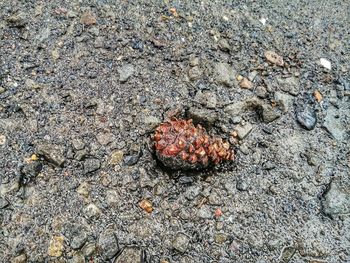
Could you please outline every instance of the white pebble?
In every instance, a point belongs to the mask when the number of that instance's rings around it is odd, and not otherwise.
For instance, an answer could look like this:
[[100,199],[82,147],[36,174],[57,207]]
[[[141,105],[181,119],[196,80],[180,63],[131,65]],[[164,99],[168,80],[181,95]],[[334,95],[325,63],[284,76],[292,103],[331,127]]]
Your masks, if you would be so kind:
[[264,26],[266,24],[267,20],[266,18],[262,18],[259,20]]
[[329,70],[331,70],[331,62],[328,60],[324,58],[321,58],[320,60],[320,64],[324,67]]

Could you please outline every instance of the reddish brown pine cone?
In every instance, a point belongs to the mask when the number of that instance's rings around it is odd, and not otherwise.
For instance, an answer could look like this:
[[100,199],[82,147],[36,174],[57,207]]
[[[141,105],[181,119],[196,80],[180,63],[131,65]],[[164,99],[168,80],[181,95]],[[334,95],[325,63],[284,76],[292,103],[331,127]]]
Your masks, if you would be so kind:
[[219,163],[224,160],[234,160],[234,153],[229,143],[224,141],[220,138],[211,138],[201,125],[194,126],[191,119],[189,120],[184,120],[172,119],[161,124],[157,127],[153,136],[154,146],[157,157],[164,165],[173,169],[199,169],[207,167],[212,164],[214,165]]

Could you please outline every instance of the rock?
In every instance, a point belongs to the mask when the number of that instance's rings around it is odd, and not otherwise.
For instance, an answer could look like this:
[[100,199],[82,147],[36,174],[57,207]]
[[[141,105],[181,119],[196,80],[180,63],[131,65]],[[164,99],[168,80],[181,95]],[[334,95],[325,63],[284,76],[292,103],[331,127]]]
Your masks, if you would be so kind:
[[75,234],[72,239],[70,245],[74,250],[77,250],[83,247],[87,240],[87,235],[84,229],[79,229],[81,230],[75,232]]
[[124,157],[123,151],[117,150],[115,152],[114,150],[111,154],[110,160],[110,164],[115,165],[120,164],[123,160],[123,155]]
[[4,198],[0,197],[0,209],[6,208],[9,204],[9,202]]
[[118,241],[115,235],[114,230],[110,229],[107,229],[101,234],[99,238],[98,245],[100,248],[102,252],[102,255],[105,260],[108,260],[112,258],[120,251]]
[[296,249],[292,246],[287,246],[283,248],[279,259],[280,259],[280,262],[286,262],[286,263],[290,262],[290,261],[294,255],[296,251]]
[[298,79],[294,77],[290,77],[288,78],[277,78],[276,80],[279,87],[282,91],[290,93],[292,95],[297,96],[299,93],[299,88],[300,90]]
[[193,81],[194,80],[196,80],[200,78],[202,74],[202,73],[201,69],[197,66],[190,68],[189,72],[188,73],[189,79]]
[[97,170],[101,167],[101,164],[99,160],[98,159],[94,159],[90,158],[91,159],[86,159],[84,163],[84,174],[88,174],[93,172]]
[[88,151],[85,149],[81,150],[79,150],[75,153],[74,158],[79,161],[83,160],[88,155]]
[[230,52],[230,46],[227,40],[228,39],[220,39],[218,43],[218,45],[221,51],[228,52]]
[[184,195],[188,200],[192,200],[196,198],[201,192],[201,187],[197,186],[189,186],[184,194]]
[[83,213],[87,216],[87,218],[91,219],[95,219],[99,218],[99,217],[101,213],[100,209],[95,205],[95,204],[91,203],[89,204],[83,209]]
[[219,233],[215,235],[215,242],[219,244],[221,244],[225,243],[228,239],[228,238],[227,234],[221,233]]
[[85,245],[82,249],[83,254],[87,257],[89,257],[93,255],[95,253],[96,249],[96,245],[92,243],[89,243]]
[[236,181],[236,186],[237,190],[242,191],[247,191],[248,187],[248,185],[244,179],[242,178],[238,178],[237,183]]
[[244,139],[250,132],[253,128],[253,125],[248,122],[246,122],[245,125],[241,125],[241,124],[236,126],[235,128],[235,132],[236,131],[238,136],[240,139]]
[[107,133],[103,132],[99,132],[101,133],[98,133],[96,137],[98,142],[102,145],[106,146],[107,145],[115,139],[114,135],[112,133],[106,132]]
[[332,217],[338,215],[349,214],[350,212],[350,185],[344,183],[343,185],[341,181],[333,181],[330,186],[329,190],[326,192],[324,200],[322,202],[323,212],[328,215]]
[[259,72],[255,70],[251,72],[250,72],[248,76],[248,79],[251,81],[253,81],[259,73]]
[[145,130],[149,132],[154,130],[161,122],[162,121],[158,118],[154,116],[150,115],[145,115],[147,116],[143,116],[143,122]]
[[283,66],[284,64],[283,57],[272,51],[265,51],[264,56],[265,54],[265,57],[270,63],[275,64],[279,66]]
[[215,65],[214,72],[214,78],[217,83],[220,84],[224,85],[228,87],[238,86],[237,83],[235,76],[236,78],[236,72],[229,64],[225,63],[218,63]]
[[209,109],[213,109],[216,107],[217,103],[217,97],[215,93],[208,91],[198,91],[193,99],[197,102]]
[[293,97],[290,95],[281,92],[277,92],[274,94],[274,98],[277,103],[281,106],[283,112],[285,113],[291,110],[293,105]]
[[26,79],[25,82],[26,87],[29,89],[40,89],[41,87],[40,85],[33,80],[31,79]]
[[256,86],[255,92],[258,97],[263,99],[267,97],[267,91],[265,87],[263,86],[258,86],[257,88]]
[[20,185],[19,180],[12,181],[14,182],[3,184],[5,183],[0,184],[0,196],[4,196],[4,195],[9,193],[13,193],[17,192],[20,188]]
[[321,58],[320,60],[320,64],[325,68],[329,70],[331,70],[331,62],[328,60],[324,58]]
[[49,244],[48,251],[48,255],[52,257],[59,257],[62,255],[64,248],[64,237],[62,236],[52,236],[52,237]]
[[83,13],[80,19],[80,23],[86,25],[92,25],[96,24],[97,21],[95,15],[90,11],[86,11],[88,12]]
[[262,107],[262,116],[263,120],[265,123],[269,123],[275,120],[281,116],[282,115],[273,108],[273,107],[268,104],[263,104]]
[[317,121],[316,113],[315,113],[314,109],[311,108],[307,106],[305,108],[298,110],[296,115],[298,123],[304,128],[308,130],[311,130],[315,128]]
[[10,26],[15,27],[24,27],[28,22],[28,18],[27,14],[26,14],[22,12],[19,12],[13,15],[12,15],[6,19]]
[[119,78],[120,82],[123,83],[125,82],[134,74],[135,70],[133,65],[131,64],[124,64],[119,70],[118,68]]
[[331,134],[333,138],[339,141],[342,141],[345,137],[346,133],[346,129],[342,126],[341,119],[341,114],[339,110],[333,107],[329,107],[326,112],[326,116],[324,120],[323,127]]
[[249,89],[253,88],[253,83],[249,80],[247,78],[243,78],[239,84],[241,88],[245,89]]
[[0,95],[6,91],[6,89],[5,88],[0,86]]
[[193,107],[191,107],[188,112],[190,118],[193,119],[194,123],[198,123],[205,124],[211,126],[218,120],[218,117],[216,112],[212,110],[199,108]]
[[27,261],[27,256],[24,254],[22,254],[18,256],[13,259],[14,260],[10,262],[12,263],[26,263]]
[[189,62],[190,66],[193,67],[200,65],[199,64],[199,58],[197,57],[191,56]]
[[135,165],[138,161],[140,157],[140,154],[135,154],[133,155],[129,155],[124,158],[124,163],[129,166]]
[[84,263],[86,262],[84,256],[85,255],[83,255],[79,252],[75,254],[74,254],[72,258],[67,262],[70,263]]
[[66,160],[65,161],[64,152],[64,148],[56,145],[50,144],[40,144],[42,145],[38,145],[37,150],[38,155],[40,155],[44,157],[47,161],[57,166],[58,166],[62,167]]
[[6,141],[6,136],[4,135],[0,135],[0,145],[5,145]]
[[83,141],[81,139],[77,138],[76,138],[72,140],[73,147],[77,150],[81,150],[84,149],[85,145]]
[[203,205],[197,212],[197,216],[202,219],[211,219],[213,216],[209,206],[207,205]]
[[26,183],[32,180],[33,179],[41,172],[42,168],[42,163],[41,163],[37,161],[32,161],[32,162],[25,164],[21,169],[23,183]]
[[172,242],[172,247],[176,250],[182,253],[186,252],[187,249],[189,245],[189,239],[186,235],[182,233],[178,233],[175,238]]
[[139,248],[135,247],[125,247],[122,252],[117,258],[114,262],[115,263],[141,263],[144,261],[141,261],[142,252]]
[[82,182],[84,183],[81,183],[77,189],[77,191],[78,193],[86,198],[88,198],[90,194],[91,187],[90,186],[87,182]]

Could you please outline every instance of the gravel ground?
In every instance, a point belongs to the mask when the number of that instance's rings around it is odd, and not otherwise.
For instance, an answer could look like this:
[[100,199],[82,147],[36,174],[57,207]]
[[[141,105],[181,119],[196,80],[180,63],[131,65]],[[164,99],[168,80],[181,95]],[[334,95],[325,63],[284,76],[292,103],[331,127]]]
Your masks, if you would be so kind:
[[[61,1],[19,1],[1,0],[0,5],[0,262],[113,262],[117,263],[138,262],[350,262],[350,182],[349,178],[350,90],[350,5],[349,1],[286,1],[173,1]],[[235,146],[236,160],[213,169],[198,172],[170,171],[159,166],[149,145],[150,135],[155,127],[173,113],[193,119],[206,127],[209,133],[228,139]]]

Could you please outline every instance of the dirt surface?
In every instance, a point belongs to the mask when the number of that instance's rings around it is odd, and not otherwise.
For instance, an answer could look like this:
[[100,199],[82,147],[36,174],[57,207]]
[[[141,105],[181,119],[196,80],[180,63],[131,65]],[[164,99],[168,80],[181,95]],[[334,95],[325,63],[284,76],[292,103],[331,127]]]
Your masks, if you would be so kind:
[[[1,0],[0,5],[0,262],[9,262],[226,262],[350,262],[350,182],[349,178],[350,76],[349,1],[196,1],[107,1],[17,1]],[[154,128],[170,115],[175,113],[205,126],[210,134],[227,139],[235,146],[236,160],[210,170],[197,172],[171,171],[163,169],[155,159],[148,140]]]

